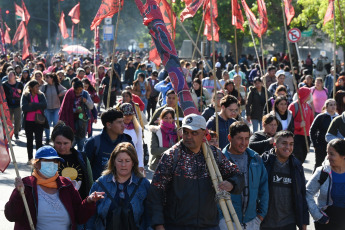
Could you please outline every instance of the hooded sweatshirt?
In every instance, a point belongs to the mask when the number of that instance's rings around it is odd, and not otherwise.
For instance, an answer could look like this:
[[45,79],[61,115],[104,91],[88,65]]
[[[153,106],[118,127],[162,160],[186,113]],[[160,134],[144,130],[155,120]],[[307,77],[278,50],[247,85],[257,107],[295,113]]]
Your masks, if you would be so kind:
[[[306,124],[305,125],[306,133],[308,137],[309,135],[309,131],[312,123],[314,119],[314,114],[311,107],[307,102],[307,100],[310,94],[311,94],[311,90],[309,88],[305,87],[301,87],[298,92],[298,96],[300,100],[303,112],[303,117]],[[295,125],[294,134],[297,135],[304,135],[304,131],[303,127],[301,127],[302,118],[301,116],[302,112],[298,106],[298,102],[297,100],[290,104],[288,108],[292,113],[294,120],[294,127]],[[295,109],[295,108],[298,107],[297,115]],[[296,104],[297,106],[294,105]]]

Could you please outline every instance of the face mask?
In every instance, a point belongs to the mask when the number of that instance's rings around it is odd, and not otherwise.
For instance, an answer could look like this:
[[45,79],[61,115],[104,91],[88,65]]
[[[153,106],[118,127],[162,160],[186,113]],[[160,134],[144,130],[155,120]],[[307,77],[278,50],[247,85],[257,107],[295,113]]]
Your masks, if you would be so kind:
[[53,162],[41,162],[41,169],[39,170],[45,177],[49,178],[53,177],[56,173],[58,169],[58,164]]

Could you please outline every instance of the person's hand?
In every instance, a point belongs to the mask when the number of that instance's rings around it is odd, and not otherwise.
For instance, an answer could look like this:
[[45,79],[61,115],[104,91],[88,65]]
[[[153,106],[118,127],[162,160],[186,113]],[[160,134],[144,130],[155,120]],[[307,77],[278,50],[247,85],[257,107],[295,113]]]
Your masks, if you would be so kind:
[[59,95],[58,93],[58,97],[60,97],[64,96],[64,93],[60,93]]
[[257,216],[260,220],[262,222],[264,218],[262,216],[258,215]]
[[144,177],[146,177],[146,173],[144,167],[139,167],[139,171],[143,174]]
[[273,144],[274,142],[274,138],[272,137],[271,136],[268,140],[270,144]]
[[164,226],[162,225],[157,225],[156,227],[155,225],[155,230],[165,230]]
[[305,121],[303,121],[300,123],[300,127],[303,127],[301,128],[305,127],[306,124]]
[[233,184],[228,181],[224,181],[220,183],[219,182],[218,187],[221,191],[222,190],[229,192],[232,190],[234,186],[233,185]]
[[87,100],[88,99],[84,98],[82,99],[85,104],[87,101]]
[[99,200],[104,198],[104,196],[102,196],[106,193],[104,192],[95,192],[97,191],[94,192],[90,195],[89,196],[87,199],[88,204],[89,203],[93,202],[97,202]]
[[328,216],[324,214],[325,215],[321,216],[323,217],[316,221],[319,223],[322,224],[328,224],[329,222],[329,217]]
[[17,89],[17,91],[19,94],[23,91],[21,89]]
[[154,121],[155,124],[159,124],[159,119],[155,120],[157,121]]
[[97,123],[97,119],[96,118],[93,122],[96,124]]
[[183,128],[182,130],[181,128],[177,130],[177,133],[178,137],[182,138],[183,132]]
[[203,101],[200,101],[199,104],[201,106],[205,105],[204,104]]
[[20,177],[16,177],[15,179],[15,183],[14,184],[17,190],[20,192],[23,190],[24,190],[24,185],[21,178]]
[[302,229],[301,227],[300,230],[307,230],[307,225],[302,225]]
[[250,116],[246,116],[248,117],[246,118],[249,123],[251,122],[251,117]]

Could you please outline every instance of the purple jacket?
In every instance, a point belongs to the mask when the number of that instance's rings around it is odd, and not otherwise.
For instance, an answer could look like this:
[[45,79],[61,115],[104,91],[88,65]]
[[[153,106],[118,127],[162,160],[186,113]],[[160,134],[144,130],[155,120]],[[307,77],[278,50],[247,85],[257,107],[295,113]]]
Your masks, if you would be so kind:
[[[74,187],[69,180],[63,177],[59,176],[56,181],[58,186],[60,199],[69,214],[71,221],[71,229],[75,230],[78,224],[82,224],[86,223],[91,216],[93,216],[96,210],[96,203],[87,203],[86,199],[82,201],[78,192]],[[21,196],[17,189],[14,189],[11,196],[9,200],[5,206],[5,215],[8,220],[15,223],[14,230],[30,230],[30,226],[29,223]],[[25,187],[25,195],[30,211],[33,222],[36,228],[37,220],[37,209],[38,205],[37,186],[37,179],[33,176],[26,177],[22,179]]]

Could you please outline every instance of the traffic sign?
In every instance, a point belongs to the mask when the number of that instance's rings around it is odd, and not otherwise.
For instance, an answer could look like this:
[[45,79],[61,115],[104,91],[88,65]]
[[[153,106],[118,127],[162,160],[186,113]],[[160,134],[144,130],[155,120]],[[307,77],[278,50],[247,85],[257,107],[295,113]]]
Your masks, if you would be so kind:
[[295,43],[299,41],[301,37],[301,31],[299,29],[295,28],[291,29],[288,32],[288,40],[293,43]]
[[112,17],[108,17],[104,19],[104,24],[107,25],[111,25],[112,23]]
[[114,39],[113,36],[113,32],[114,26],[112,25],[104,25],[103,28],[103,40],[105,41],[109,41]]

